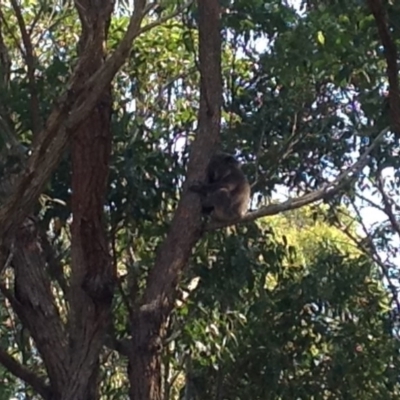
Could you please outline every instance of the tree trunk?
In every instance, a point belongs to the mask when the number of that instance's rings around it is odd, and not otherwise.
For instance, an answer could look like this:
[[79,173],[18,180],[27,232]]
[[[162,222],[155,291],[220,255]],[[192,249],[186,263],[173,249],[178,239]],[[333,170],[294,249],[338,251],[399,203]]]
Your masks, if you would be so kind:
[[162,400],[161,359],[162,347],[165,336],[165,324],[176,300],[176,286],[182,273],[187,265],[193,248],[201,236],[201,222],[200,203],[198,197],[188,190],[188,181],[205,179],[205,168],[219,140],[222,98],[221,59],[220,11],[219,0],[198,0],[200,44],[199,55],[201,79],[200,91],[199,132],[192,146],[187,176],[181,200],[176,211],[167,237],[157,253],[155,264],[149,275],[145,291],[132,323],[132,340],[133,344],[129,359],[130,399],[135,400]]
[[[103,344],[107,326],[110,320],[110,316],[114,276],[103,219],[112,137],[110,128],[111,112],[111,89],[109,85],[88,117],[74,134],[71,147],[72,153],[72,266],[69,327],[70,339],[70,379],[63,392],[62,400],[98,400],[98,358]],[[80,15],[82,24],[82,34],[78,49],[79,55],[84,54],[89,45],[92,58],[86,69],[86,76],[82,77],[84,81],[88,79],[102,66],[105,57],[103,46],[113,5],[110,0],[101,8],[89,1],[80,1],[76,5]]]
[[[43,360],[47,373],[45,378],[41,372],[30,370],[0,348],[0,363],[16,376],[29,385],[46,400],[87,399],[98,399],[98,361],[110,315],[114,277],[105,230],[102,219],[107,182],[111,145],[110,119],[111,113],[111,87],[109,83],[129,54],[132,42],[140,32],[141,23],[145,14],[146,0],[135,0],[135,8],[126,33],[111,57],[105,62],[104,44],[115,0],[78,0],[75,4],[81,20],[82,30],[78,51],[79,60],[63,95],[58,99],[41,132],[23,170],[13,169],[0,178],[0,195],[2,202],[0,210],[0,270],[13,266],[15,273],[14,291],[0,281],[0,290],[31,335]],[[73,173],[72,182],[72,274],[69,288],[61,266],[53,265],[49,252],[50,248],[38,226],[36,218],[31,214],[38,197],[71,140]],[[68,325],[64,324],[53,296],[48,270],[55,274],[69,304]],[[8,154],[24,160],[26,154],[15,147],[16,154]],[[0,49],[7,51],[4,45],[0,31]],[[3,58],[0,64],[8,70]],[[97,70],[99,78],[92,76]]]
[[130,395],[131,399],[162,400],[161,357],[161,351],[162,347],[161,340],[162,336],[158,333],[157,329],[160,329],[161,324],[156,322],[158,319],[156,315],[147,315],[143,312],[137,314],[137,319],[135,317],[132,332],[133,337],[132,339],[133,343],[132,356],[128,369],[130,384]]

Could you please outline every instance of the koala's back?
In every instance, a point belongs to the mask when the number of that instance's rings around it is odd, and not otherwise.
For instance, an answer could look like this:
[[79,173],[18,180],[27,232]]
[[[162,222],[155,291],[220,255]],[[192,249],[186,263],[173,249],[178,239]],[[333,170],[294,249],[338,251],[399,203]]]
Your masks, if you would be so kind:
[[224,153],[218,153],[211,158],[207,170],[207,183],[204,184],[201,190],[195,189],[203,195],[202,204],[203,212],[211,215],[213,219],[221,221],[228,221],[240,218],[246,214],[250,197],[250,186],[245,175],[241,169],[240,163],[234,156]]

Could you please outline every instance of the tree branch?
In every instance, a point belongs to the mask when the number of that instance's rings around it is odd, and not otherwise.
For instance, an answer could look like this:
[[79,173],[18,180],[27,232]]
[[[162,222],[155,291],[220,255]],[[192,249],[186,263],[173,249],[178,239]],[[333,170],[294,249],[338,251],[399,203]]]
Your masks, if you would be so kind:
[[[381,270],[381,276],[387,280],[390,291],[392,296],[392,300],[396,307],[399,314],[400,310],[400,303],[398,297],[398,292],[397,285],[393,281],[388,267],[382,259],[374,242],[372,235],[368,231],[367,227],[363,221],[361,214],[358,208],[353,200],[351,200],[352,206],[356,214],[358,223],[361,227],[367,241],[357,238],[356,235],[351,232],[348,227],[344,227],[342,223],[338,221],[337,225],[354,243],[357,247],[357,249],[361,251],[366,255],[370,257],[378,266]],[[346,218],[353,218],[347,213],[345,213]],[[343,211],[340,212],[344,213]]]
[[0,18],[2,23],[6,28],[9,35],[12,36],[14,43],[15,47],[19,49],[20,53],[23,54],[23,49],[20,43],[20,41],[15,35],[15,30],[10,27],[7,20],[2,12],[1,7],[0,8]]
[[[87,96],[82,96],[83,104],[77,101],[77,108],[71,116],[70,122],[73,126],[77,125],[74,119],[78,118],[78,124],[83,120],[82,116],[86,117],[88,108],[91,108],[109,82],[110,82],[125,61],[130,51],[134,39],[144,32],[145,32],[176,15],[175,12],[161,19],[142,28],[140,26],[143,19],[148,9],[145,6],[146,0],[135,0],[135,10],[131,18],[126,34],[111,57],[107,59],[103,66],[88,80],[83,90]],[[190,1],[179,8],[179,12],[190,6],[193,1]]]
[[202,230],[200,207],[200,200],[197,195],[188,190],[191,181],[204,179],[207,165],[220,140],[220,126],[222,98],[221,51],[220,15],[219,0],[198,0],[199,22],[200,98],[200,105],[198,119],[198,132],[192,145],[186,180],[183,186],[183,193],[173,218],[166,238],[158,249],[154,265],[149,272],[144,293],[133,315],[132,332],[132,350],[129,355],[129,376],[131,385],[129,394],[131,398],[160,398],[161,366],[160,351],[165,333],[165,323],[173,307],[176,294],[176,286],[180,276],[187,265],[194,246],[201,236]]
[[7,352],[0,348],[0,363],[9,371],[15,376],[23,381],[29,385],[40,395],[45,399],[52,399],[50,388],[45,384],[44,380],[40,378],[34,373],[22,365],[11,356]]
[[135,0],[133,13],[126,33],[113,54],[93,76],[84,85],[81,79],[81,74],[86,68],[92,57],[89,44],[85,56],[81,57],[67,87],[66,91],[60,98],[45,124],[46,128],[38,134],[38,139],[31,155],[28,160],[27,165],[12,194],[8,200],[0,210],[0,237],[20,223],[28,214],[52,172],[58,164],[62,154],[69,140],[69,133],[75,130],[80,123],[85,120],[107,86],[123,64],[129,54],[133,40],[144,31],[139,28],[145,14],[146,0]]
[[15,251],[12,262],[15,276],[14,280],[15,292],[14,300],[11,304],[14,310],[18,315],[24,326],[28,328],[32,336],[44,362],[51,382],[63,383],[68,380],[66,369],[68,365],[69,355],[66,344],[66,332],[53,297],[50,280],[45,269],[45,258],[40,242],[35,222],[30,219],[26,219],[16,232]]
[[30,36],[26,28],[26,25],[22,15],[21,9],[19,5],[16,0],[10,0],[12,7],[13,7],[18,24],[21,34],[22,41],[26,52],[22,51],[22,56],[26,63],[27,67],[28,83],[30,94],[30,103],[32,123],[32,129],[34,136],[40,131],[41,127],[40,113],[39,102],[36,85],[35,78],[35,60],[33,48]]
[[254,221],[259,218],[267,216],[275,215],[282,212],[299,208],[323,199],[334,196],[336,194],[347,184],[364,168],[368,161],[368,156],[377,146],[385,134],[389,132],[389,128],[384,128],[355,163],[339,175],[333,182],[327,183],[320,189],[296,198],[291,198],[282,203],[276,204],[271,204],[249,213],[241,219],[228,224],[216,223],[211,223],[207,228],[208,231],[217,229],[238,223]]
[[160,25],[164,23],[178,15],[193,4],[195,0],[190,0],[179,7],[174,11],[167,15],[163,17],[161,17],[156,21],[150,23],[140,29],[139,34],[139,35],[150,30],[155,27]]
[[11,67],[11,62],[8,50],[3,37],[3,20],[4,18],[0,7],[0,67],[1,87],[7,87],[9,82]]
[[199,12],[199,47],[200,81],[199,131],[192,146],[183,196],[175,214],[167,237],[157,254],[154,268],[150,272],[144,296],[144,304],[161,304],[166,301],[170,305],[178,275],[187,263],[193,246],[199,238],[201,233],[199,206],[200,202],[196,195],[187,190],[189,181],[200,180],[204,177],[206,166],[220,139],[220,123],[222,103],[221,48],[220,25],[220,8],[217,0],[204,0],[198,2]]
[[[46,386],[42,379],[24,367],[2,349],[0,349],[0,363],[14,375],[33,387],[44,399],[52,399],[50,388]],[[3,295],[10,303],[13,310],[18,316],[25,326],[29,326],[29,324],[25,324],[26,320],[24,315],[25,311],[19,302],[15,298],[11,290],[7,288],[4,284],[0,282],[0,290]]]
[[95,76],[84,85],[81,78],[81,73],[85,71],[87,66],[91,59],[90,42],[84,56],[79,59],[78,64],[71,78],[66,91],[59,100],[47,120],[45,129],[39,133],[36,144],[28,160],[27,165],[16,185],[12,194],[0,210],[0,238],[20,223],[29,213],[41,191],[51,174],[58,164],[69,139],[69,134],[87,117],[106,87],[110,82],[127,57],[133,40],[140,32],[140,25],[144,16],[143,12],[146,2],[145,0],[135,0],[135,10],[131,18],[127,32],[114,53],[103,65]]
[[[382,175],[381,170],[378,171],[377,182],[377,186],[378,190],[382,197],[382,201],[384,206],[383,211],[387,216],[394,232],[396,232],[400,239],[400,224],[396,215],[394,214],[392,201],[386,193],[384,187],[384,183]],[[399,306],[399,310],[400,312],[400,308]]]

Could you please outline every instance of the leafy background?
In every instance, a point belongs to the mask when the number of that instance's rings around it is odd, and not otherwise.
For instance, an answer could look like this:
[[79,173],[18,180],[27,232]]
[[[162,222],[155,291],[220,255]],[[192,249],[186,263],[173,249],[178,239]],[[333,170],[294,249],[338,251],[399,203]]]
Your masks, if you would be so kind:
[[[354,187],[350,185],[339,195],[320,203],[232,228],[207,233],[197,246],[188,271],[180,284],[180,298],[168,323],[168,342],[163,352],[163,382],[165,399],[399,399],[398,284],[398,226],[392,221],[398,219],[399,169],[399,135],[395,130],[373,152]],[[386,61],[373,16],[363,1],[305,1],[296,8],[284,1],[226,0],[222,2],[223,70],[223,94],[222,147],[239,156],[253,186],[253,209],[287,196],[296,196],[316,189],[352,163],[390,121]],[[107,228],[121,281],[112,306],[116,338],[129,338],[129,318],[125,295],[133,283],[141,293],[158,247],[165,236],[178,201],[188,159],[188,153],[196,131],[199,94],[197,11],[194,6],[141,35],[135,42],[131,54],[113,82],[113,150],[106,208]],[[76,46],[80,28],[72,2],[22,1],[23,15],[34,43],[37,93],[41,120],[45,120],[65,85],[77,60]],[[11,74],[7,77],[3,70],[0,94],[0,133],[3,173],[7,173],[11,150],[28,151],[32,145],[31,99],[26,63],[21,54],[21,39],[15,14],[7,1],[1,12],[1,34],[11,62]],[[70,261],[70,158],[66,154],[37,205],[37,214],[53,250],[54,260],[67,271]],[[44,367],[29,333],[2,295],[0,310],[0,347],[30,369],[44,373]],[[119,353],[104,346],[101,356],[101,393],[104,399],[119,399],[127,397],[126,360]],[[0,365],[0,398],[39,398],[32,389]],[[107,45],[113,50],[129,23],[129,5],[120,2],[112,20]],[[400,44],[400,4],[387,2],[386,7],[393,41]],[[60,287],[54,282],[53,290],[62,311],[66,308]],[[6,269],[2,278],[7,285],[13,282],[12,270]],[[171,0],[160,13],[177,5]]]

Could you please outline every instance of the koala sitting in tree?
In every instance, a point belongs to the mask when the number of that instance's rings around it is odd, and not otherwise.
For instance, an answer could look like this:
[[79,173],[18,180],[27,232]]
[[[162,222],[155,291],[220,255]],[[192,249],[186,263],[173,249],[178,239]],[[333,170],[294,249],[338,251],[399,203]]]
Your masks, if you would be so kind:
[[239,161],[232,155],[225,153],[217,153],[211,159],[207,168],[207,181],[204,183],[197,183],[191,186],[189,189],[201,195],[202,207],[202,212],[207,215],[210,215],[213,220],[220,222],[228,222],[242,218],[247,212],[251,192],[249,183],[241,168]]

